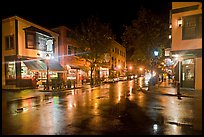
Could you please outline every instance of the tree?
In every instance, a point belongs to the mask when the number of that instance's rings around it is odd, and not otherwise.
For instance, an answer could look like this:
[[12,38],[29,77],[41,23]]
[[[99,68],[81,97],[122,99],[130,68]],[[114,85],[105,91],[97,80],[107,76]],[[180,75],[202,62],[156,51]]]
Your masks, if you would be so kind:
[[91,84],[93,81],[93,71],[96,70],[96,66],[99,66],[105,61],[104,54],[109,52],[110,50],[110,46],[109,45],[111,40],[115,39],[115,37],[113,34],[111,29],[110,28],[109,24],[107,24],[100,22],[98,18],[93,16],[90,16],[85,22],[81,22],[81,24],[77,27],[75,31],[78,38],[78,40],[80,47],[80,51],[84,54],[80,54],[81,57],[85,59],[86,59],[86,61],[90,62],[91,72]]
[[[133,20],[131,25],[129,26],[124,26],[125,30],[122,37],[123,43],[126,47],[127,51],[127,55],[129,54],[129,57],[127,57],[127,62],[130,61],[135,63],[139,65],[143,64],[144,65],[149,66],[151,62],[151,58],[153,58],[153,51],[157,49],[158,50],[160,50],[169,46],[169,42],[168,35],[169,33],[168,22],[169,21],[164,18],[155,14],[150,10],[148,10],[142,7],[139,11],[138,14],[137,19]],[[133,52],[130,55],[129,53]]]

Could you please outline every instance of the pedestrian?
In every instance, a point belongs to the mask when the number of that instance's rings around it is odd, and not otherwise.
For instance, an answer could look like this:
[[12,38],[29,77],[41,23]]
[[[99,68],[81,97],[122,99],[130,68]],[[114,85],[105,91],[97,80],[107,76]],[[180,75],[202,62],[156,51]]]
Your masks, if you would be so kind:
[[37,86],[37,80],[35,76],[33,76],[32,79],[32,85],[35,89]]
[[169,72],[168,75],[168,82],[170,83],[171,76]]
[[84,76],[82,74],[81,78],[82,84],[83,85],[84,80]]

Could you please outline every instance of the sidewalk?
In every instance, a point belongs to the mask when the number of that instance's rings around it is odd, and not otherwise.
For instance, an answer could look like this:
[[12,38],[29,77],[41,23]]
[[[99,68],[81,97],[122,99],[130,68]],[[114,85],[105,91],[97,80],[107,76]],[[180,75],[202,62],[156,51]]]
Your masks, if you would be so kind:
[[[175,85],[171,83],[170,83],[167,81],[163,82],[159,83],[161,84],[155,86],[154,89],[154,91],[159,91],[161,95],[162,94],[165,95],[178,96],[177,91],[177,87],[175,87]],[[193,98],[198,97],[199,99],[201,95],[202,97],[201,93],[202,95],[202,91],[198,91],[193,89],[187,88],[180,88],[180,95],[181,93],[180,97],[189,97]]]

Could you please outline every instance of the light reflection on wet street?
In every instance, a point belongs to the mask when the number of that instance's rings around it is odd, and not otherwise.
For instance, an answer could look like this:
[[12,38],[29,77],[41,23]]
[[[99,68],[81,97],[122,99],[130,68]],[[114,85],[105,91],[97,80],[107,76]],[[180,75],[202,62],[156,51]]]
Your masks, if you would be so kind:
[[[139,81],[135,80],[121,82],[116,83],[104,84],[99,87],[70,90],[70,92],[65,92],[54,95],[50,94],[41,94],[37,97],[21,100],[7,102],[5,98],[5,94],[2,94],[2,128],[3,134],[28,134],[30,135],[35,134],[48,135],[52,134],[56,135],[61,134],[90,134],[88,135],[97,134],[153,134],[168,135],[201,134],[201,131],[194,131],[193,125],[195,124],[194,117],[195,98],[182,98],[182,100],[178,100],[176,96],[161,95],[156,93],[161,91],[144,91],[138,90],[138,85],[142,85]],[[164,92],[169,89],[163,89],[162,92]],[[154,94],[149,92],[156,92]],[[201,117],[203,115],[197,115]]]

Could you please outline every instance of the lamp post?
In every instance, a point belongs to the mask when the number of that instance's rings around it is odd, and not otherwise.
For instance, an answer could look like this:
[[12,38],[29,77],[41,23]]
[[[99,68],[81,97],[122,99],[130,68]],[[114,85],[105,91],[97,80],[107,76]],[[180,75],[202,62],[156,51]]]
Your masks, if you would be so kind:
[[[159,54],[159,51],[155,50],[154,53],[154,57],[152,66],[154,70],[155,68],[155,67],[157,64],[157,58]],[[153,76],[153,69],[152,71],[152,78]],[[156,73],[156,72],[155,71],[155,73]],[[154,82],[154,84],[155,84],[155,83]]]
[[46,86],[46,90],[49,90],[49,78],[48,80],[49,72],[49,67],[48,63],[50,59],[49,54],[46,54],[46,59],[47,69],[47,73]]

